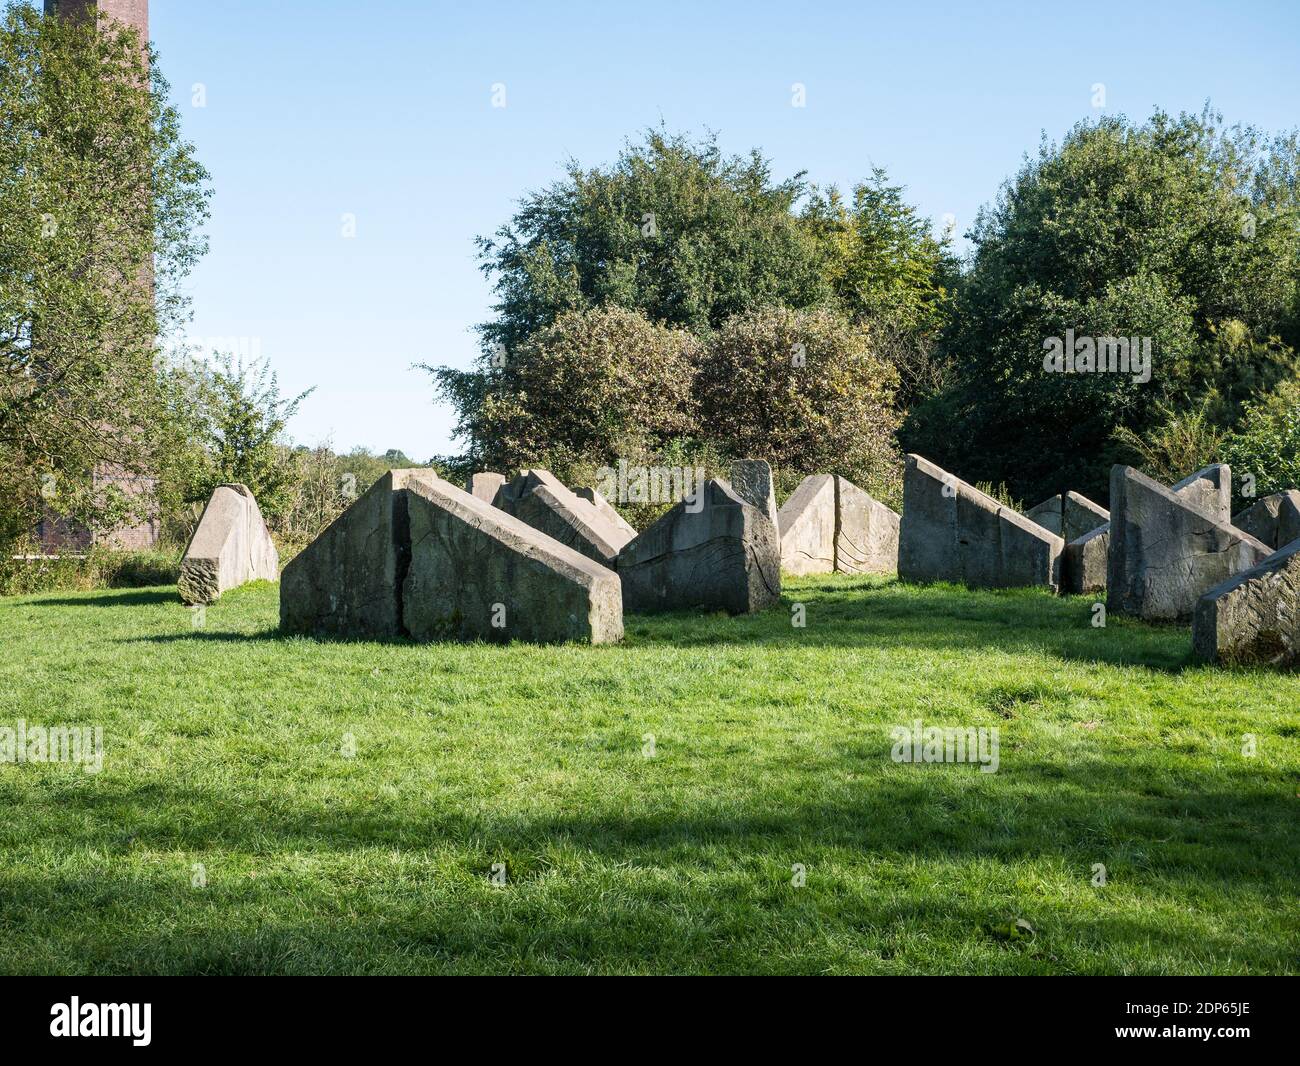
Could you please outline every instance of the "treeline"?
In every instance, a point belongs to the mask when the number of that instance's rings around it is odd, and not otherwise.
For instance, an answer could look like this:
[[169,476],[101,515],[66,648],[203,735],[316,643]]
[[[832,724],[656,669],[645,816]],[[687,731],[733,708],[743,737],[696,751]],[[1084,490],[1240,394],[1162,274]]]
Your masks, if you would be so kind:
[[[493,284],[495,316],[480,327],[483,352],[471,370],[431,366],[439,396],[454,406],[465,451],[444,461],[455,471],[543,464],[578,480],[604,464],[696,456],[765,456],[790,479],[809,472],[840,472],[896,504],[902,451],[920,451],[971,481],[986,482],[1027,503],[1071,487],[1105,502],[1109,466],[1127,460],[1169,479],[1218,459],[1254,474],[1258,492],[1300,484],[1300,196],[1298,139],[1230,127],[1208,109],[1200,116],[1156,114],[1141,126],[1112,116],[1074,127],[1059,144],[1044,143],[968,230],[971,251],[963,261],[879,168],[848,194],[807,184],[803,175],[775,182],[763,157],[725,158],[715,143],[652,131],[604,168],[570,166],[563,180],[524,197],[511,221],[479,243],[481,269]],[[1103,347],[1117,337],[1151,353],[1149,373],[1051,372],[1044,353],[1077,337]]]

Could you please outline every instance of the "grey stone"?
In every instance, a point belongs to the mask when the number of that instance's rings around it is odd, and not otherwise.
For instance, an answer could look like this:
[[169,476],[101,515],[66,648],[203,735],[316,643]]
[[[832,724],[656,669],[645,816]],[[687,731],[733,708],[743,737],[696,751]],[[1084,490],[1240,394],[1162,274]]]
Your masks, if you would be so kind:
[[836,525],[834,570],[842,573],[863,574],[892,574],[898,570],[900,516],[844,477],[835,476]]
[[1300,539],[1296,539],[1255,566],[1232,577],[1204,593],[1197,602],[1193,622],[1193,646],[1198,658],[1222,664],[1262,664],[1290,667],[1300,664]]
[[[1071,594],[1094,594],[1106,591],[1110,532],[1109,520],[1104,524],[1067,542],[1062,557],[1062,589]],[[1215,464],[1197,471],[1170,487],[1170,491],[1199,509],[1206,510],[1214,517],[1227,522],[1231,495],[1231,471],[1226,465]]]
[[281,579],[281,627],[285,632],[356,638],[393,638],[405,636],[400,591],[409,563],[408,487],[411,483],[438,480],[430,469],[405,469],[386,472],[285,567]]
[[278,576],[278,554],[257,503],[250,490],[242,484],[218,485],[210,498],[182,559],[177,590],[187,604],[205,604],[215,602],[224,591],[255,580],[275,581]]
[[743,502],[724,481],[709,479],[692,499],[679,502],[620,551],[617,567],[623,586],[624,605],[633,611],[702,607],[738,613],[757,611],[779,599],[780,591],[780,555],[777,529],[763,512]]
[[286,632],[355,638],[472,638],[607,642],[618,640],[622,633],[621,587],[616,575],[530,526],[422,469],[388,471],[285,568],[281,583],[281,626]]
[[835,567],[836,513],[836,480],[830,475],[812,475],[804,479],[778,512],[782,569],[794,575],[802,575],[833,572]]
[[613,568],[621,548],[635,535],[625,523],[619,525],[602,514],[593,503],[572,492],[547,470],[529,469],[500,487],[494,501],[495,506],[603,565]]
[[1108,552],[1107,609],[1110,613],[1134,615],[1149,621],[1191,621],[1199,597],[1214,586],[1262,561],[1269,553],[1267,546],[1223,520],[1197,507],[1193,501],[1206,501],[1221,511],[1219,493],[1178,494],[1132,468],[1116,464],[1112,469],[1110,491],[1112,517]]
[[503,474],[492,472],[477,472],[472,475],[466,485],[466,491],[488,504],[492,504],[499,489],[506,483],[507,479]]
[[779,533],[779,513],[776,506],[772,469],[766,460],[747,458],[734,461],[730,469],[730,487],[740,499],[763,512]]
[[631,538],[635,536],[637,532],[623,517],[611,503],[597,490],[591,487],[580,487],[573,490],[576,495],[592,504],[600,514],[624,532]]
[[975,587],[993,588],[1043,585],[1055,589],[1059,581],[1059,563],[1063,539],[917,455],[907,455],[904,479],[904,508],[900,523],[898,569],[900,579],[913,582],[948,581]]
[[1069,491],[1051,497],[1026,512],[1025,516],[1069,543],[1089,533],[1109,521],[1109,512],[1084,496],[1074,491]]
[[408,484],[409,565],[401,587],[402,617],[406,631],[416,640],[460,639],[519,640],[541,643],[569,642],[614,643],[623,637],[622,587],[617,574],[524,522],[447,483],[436,481]]
[[1300,537],[1300,491],[1288,490],[1261,499],[1233,518],[1233,524],[1273,548],[1283,548]]

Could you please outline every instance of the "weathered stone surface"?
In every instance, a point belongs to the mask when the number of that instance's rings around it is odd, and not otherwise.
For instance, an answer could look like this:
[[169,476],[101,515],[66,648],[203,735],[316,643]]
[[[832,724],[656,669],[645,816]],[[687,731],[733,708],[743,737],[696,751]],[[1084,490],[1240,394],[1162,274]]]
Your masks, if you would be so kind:
[[1261,499],[1232,519],[1233,524],[1274,549],[1285,547],[1300,536],[1300,492],[1292,489]]
[[547,470],[529,469],[500,487],[494,501],[496,507],[603,565],[613,568],[620,549],[635,535],[602,514],[593,504],[570,490]]
[[492,504],[499,489],[506,483],[507,479],[503,474],[492,472],[477,472],[472,475],[466,485],[466,491],[488,504]]
[[812,475],[804,479],[778,512],[782,569],[795,575],[833,572],[835,568],[836,496],[835,478],[830,475]]
[[410,546],[407,500],[410,483],[438,480],[431,470],[407,469],[388,471],[285,567],[281,579],[281,627],[285,632],[358,638],[392,638],[404,636],[400,590],[409,564]]
[[1193,645],[1197,656],[1205,660],[1225,664],[1266,664],[1288,667],[1300,665],[1300,538],[1295,540],[1254,566],[1208,590],[1197,602],[1193,622]]
[[637,532],[605,497],[597,490],[591,487],[580,487],[574,490],[575,494],[592,504],[601,515],[627,534],[629,538],[634,537]]
[[900,523],[898,571],[904,581],[948,581],[989,588],[1041,585],[1056,588],[1059,580],[1059,561],[1063,543],[1062,539],[916,454],[907,456],[904,483],[904,508]]
[[679,502],[620,551],[617,567],[623,586],[624,605],[633,611],[701,607],[741,613],[759,610],[777,600],[780,594],[780,558],[778,532],[763,512],[743,502],[725,482],[709,479],[698,491],[698,499]]
[[215,602],[224,591],[255,580],[276,581],[279,567],[278,554],[257,503],[249,489],[240,483],[217,486],[210,498],[182,559],[178,590],[183,600],[190,604],[205,604]]
[[512,516],[438,478],[431,470],[390,470],[286,567],[281,581],[281,626],[286,632],[364,638],[471,638],[611,642],[622,635],[621,587],[617,575]]
[[[1071,594],[1094,594],[1106,591],[1110,532],[1109,520],[1104,524],[1067,542],[1062,557],[1062,589]],[[1170,491],[1195,507],[1225,521],[1229,512],[1231,493],[1231,473],[1227,465],[1215,464],[1197,471],[1170,487]]]
[[1209,500],[1211,506],[1220,507],[1219,493],[1180,494],[1127,466],[1112,467],[1110,491],[1112,517],[1107,569],[1107,611],[1135,615],[1149,621],[1190,621],[1200,596],[1214,586],[1262,561],[1270,553],[1266,545],[1228,523],[1195,506],[1192,499]]
[[[543,643],[565,642],[612,643],[623,636],[622,592],[618,575],[530,525],[445,482],[436,480],[408,484],[409,566],[401,587],[402,618],[406,631],[416,640],[456,639],[519,640]],[[549,493],[543,484],[535,492]]]
[[763,512],[779,533],[779,513],[777,509],[771,467],[766,460],[748,458],[734,461],[730,469],[730,486],[740,499]]
[[835,570],[842,573],[873,574],[895,573],[898,567],[900,516],[844,477],[835,476],[836,515]]
[[1077,492],[1070,491],[1050,497],[1026,512],[1024,516],[1060,537],[1068,543],[1091,532],[1109,521],[1109,512]]

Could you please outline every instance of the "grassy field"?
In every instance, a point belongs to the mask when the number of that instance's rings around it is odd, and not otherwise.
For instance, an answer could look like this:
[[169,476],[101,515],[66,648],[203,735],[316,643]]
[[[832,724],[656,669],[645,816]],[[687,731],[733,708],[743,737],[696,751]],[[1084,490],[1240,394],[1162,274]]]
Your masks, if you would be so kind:
[[[605,648],[324,643],[278,637],[275,586],[238,589],[207,610],[201,629],[169,588],[0,599],[0,724],[103,726],[103,772],[67,764],[0,764],[0,971],[11,973],[523,972],[984,973],[1292,973],[1300,969],[1300,676],[1214,671],[1190,663],[1188,631],[1120,622],[1093,628],[1089,601],[842,578],[787,581],[785,604],[761,616],[629,616],[625,645]],[[927,725],[999,728],[1000,770],[892,762],[890,729],[920,719]],[[791,625],[791,604],[805,604],[806,628]],[[1255,735],[1256,755],[1243,756],[1243,734]]]

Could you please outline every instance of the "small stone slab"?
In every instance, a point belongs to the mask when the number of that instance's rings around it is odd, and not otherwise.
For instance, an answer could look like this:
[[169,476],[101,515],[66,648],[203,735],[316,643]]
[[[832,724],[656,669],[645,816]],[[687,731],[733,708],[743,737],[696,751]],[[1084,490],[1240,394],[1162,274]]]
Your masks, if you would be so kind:
[[1293,667],[1300,663],[1300,538],[1294,540],[1255,566],[1232,577],[1207,591],[1197,602],[1193,622],[1193,644],[1196,655],[1203,660],[1226,665],[1253,664]]
[[1300,491],[1288,490],[1261,499],[1232,519],[1233,524],[1274,549],[1285,547],[1300,536]]
[[829,573],[835,570],[836,512],[836,489],[834,476],[824,474],[805,477],[778,512],[782,570],[795,575]]
[[488,504],[492,504],[499,489],[506,483],[507,479],[503,474],[492,472],[477,472],[470,477],[466,485],[466,491]]
[[496,507],[519,519],[604,566],[614,568],[620,549],[635,535],[625,523],[615,523],[600,512],[593,503],[572,492],[547,470],[530,468],[499,488],[494,501]]
[[835,476],[836,525],[834,566],[837,572],[855,574],[892,574],[898,571],[900,516],[844,477]]
[[623,599],[626,609],[646,611],[699,607],[742,613],[757,611],[777,601],[780,595],[780,555],[777,529],[763,512],[741,500],[726,482],[710,479],[689,499],[679,502],[620,551],[617,567],[623,586]]
[[907,455],[904,479],[904,508],[900,523],[898,569],[900,579],[915,582],[948,581],[979,588],[998,588],[1042,585],[1056,589],[1059,581],[1059,562],[1064,543],[1061,538],[919,456]]
[[1109,511],[1073,490],[1050,497],[1026,512],[1024,516],[1060,537],[1068,543],[1091,532],[1109,521]]
[[177,589],[186,604],[208,604],[216,601],[224,591],[255,580],[276,581],[279,568],[278,553],[253,494],[242,484],[218,485],[210,498],[183,556]]
[[1112,467],[1110,493],[1112,508],[1107,577],[1107,609],[1110,613],[1134,615],[1149,621],[1191,621],[1198,599],[1210,588],[1256,565],[1271,553],[1266,545],[1220,518],[1195,506],[1192,500],[1206,500],[1221,513],[1221,497],[1218,492],[1181,495],[1130,467],[1118,465]]
[[[1093,594],[1106,592],[1110,531],[1108,519],[1105,523],[1066,543],[1062,558],[1062,588],[1072,594]],[[1231,496],[1231,471],[1224,464],[1214,464],[1195,472],[1170,487],[1171,491],[1199,509],[1227,521]]]

